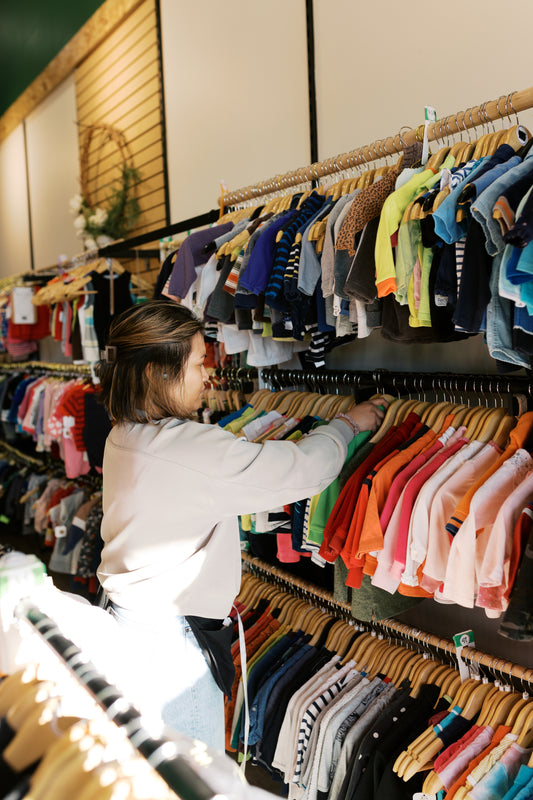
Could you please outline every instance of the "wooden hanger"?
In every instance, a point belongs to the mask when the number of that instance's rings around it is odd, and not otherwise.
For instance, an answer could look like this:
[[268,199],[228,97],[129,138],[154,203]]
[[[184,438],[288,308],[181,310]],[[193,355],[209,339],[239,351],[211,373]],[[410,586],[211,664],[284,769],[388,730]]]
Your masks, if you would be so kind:
[[[442,743],[431,728],[432,735],[430,741],[421,748],[414,751],[411,759],[405,766],[401,773],[397,774],[406,782],[422,769],[426,769],[428,764],[442,748]],[[481,710],[483,703],[485,699],[494,688],[491,683],[477,685],[469,694],[465,705],[461,713],[464,718],[470,720]]]
[[408,678],[414,667],[418,664],[422,657],[422,654],[403,648],[407,654],[399,657],[394,665],[389,676],[392,683],[398,687],[400,687],[403,681]]
[[0,716],[5,716],[9,709],[18,699],[22,697],[29,686],[34,686],[40,682],[37,677],[37,669],[36,665],[29,665],[26,667],[16,671],[4,678],[0,684]]
[[508,144],[516,151],[520,150],[527,142],[531,137],[531,133],[524,126],[517,124],[506,130],[505,135],[500,139],[500,144]]
[[431,155],[423,169],[426,170],[430,170],[434,171],[438,170],[444,161],[447,157],[451,150],[451,146],[445,146],[441,148],[435,153]]
[[507,431],[509,423],[514,427],[514,419],[510,417],[506,409],[502,408],[491,409],[487,416],[481,419],[474,434],[474,438],[478,441],[486,443],[492,440],[498,431],[501,431],[501,426],[504,421],[507,421],[504,427]]
[[[412,742],[407,747],[397,758],[392,770],[400,776],[409,763],[414,759],[417,752],[420,752],[435,740],[436,736],[432,726],[424,731]],[[459,680],[459,686],[458,690],[449,703],[449,711],[455,706],[462,708],[468,693],[480,685],[479,681],[472,679],[468,679],[465,683],[461,684],[458,672],[457,677]]]
[[58,713],[60,702],[59,698],[54,698],[43,704],[37,705],[24,721],[14,737],[3,751],[3,757],[7,764],[16,772],[21,772],[42,758],[52,744],[64,733],[80,720],[80,717],[62,715]]

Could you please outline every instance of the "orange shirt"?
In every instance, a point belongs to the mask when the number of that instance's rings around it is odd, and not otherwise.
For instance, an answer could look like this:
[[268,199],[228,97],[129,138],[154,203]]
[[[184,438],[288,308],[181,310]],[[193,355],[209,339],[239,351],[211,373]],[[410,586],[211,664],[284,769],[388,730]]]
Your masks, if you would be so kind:
[[477,491],[495,471],[519,449],[523,447],[533,429],[533,412],[526,412],[520,416],[515,427],[511,432],[509,438],[509,443],[501,455],[486,472],[484,472],[465,494],[459,502],[447,523],[446,528],[450,534],[455,535],[465,520],[468,515],[472,498]]

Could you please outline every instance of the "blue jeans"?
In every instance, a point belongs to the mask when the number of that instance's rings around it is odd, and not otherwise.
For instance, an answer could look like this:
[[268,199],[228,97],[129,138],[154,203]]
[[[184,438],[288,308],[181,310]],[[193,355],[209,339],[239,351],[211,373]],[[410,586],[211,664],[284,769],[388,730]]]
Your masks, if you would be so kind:
[[116,620],[121,630],[127,666],[127,674],[121,684],[124,694],[143,713],[154,720],[161,719],[169,727],[192,738],[198,739],[217,751],[224,752],[224,707],[223,694],[217,685],[194,635],[184,617],[157,617],[136,613],[111,603],[108,610]]

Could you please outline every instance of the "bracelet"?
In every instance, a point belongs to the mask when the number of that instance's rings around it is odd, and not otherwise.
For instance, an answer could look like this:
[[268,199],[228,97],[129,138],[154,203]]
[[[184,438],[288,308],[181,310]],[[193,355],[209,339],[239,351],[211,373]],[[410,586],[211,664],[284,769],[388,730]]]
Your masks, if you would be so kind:
[[334,419],[341,419],[349,424],[353,432],[354,437],[360,433],[360,429],[356,422],[348,415],[344,413],[339,413],[335,415]]

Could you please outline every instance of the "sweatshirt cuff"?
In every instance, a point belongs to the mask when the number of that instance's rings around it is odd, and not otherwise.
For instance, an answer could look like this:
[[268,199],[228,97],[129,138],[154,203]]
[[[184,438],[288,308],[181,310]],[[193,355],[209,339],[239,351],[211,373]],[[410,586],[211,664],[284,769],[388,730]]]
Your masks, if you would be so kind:
[[342,435],[342,437],[346,444],[347,447],[354,437],[349,425],[341,419],[334,419],[328,423],[327,427],[330,431],[332,429]]

